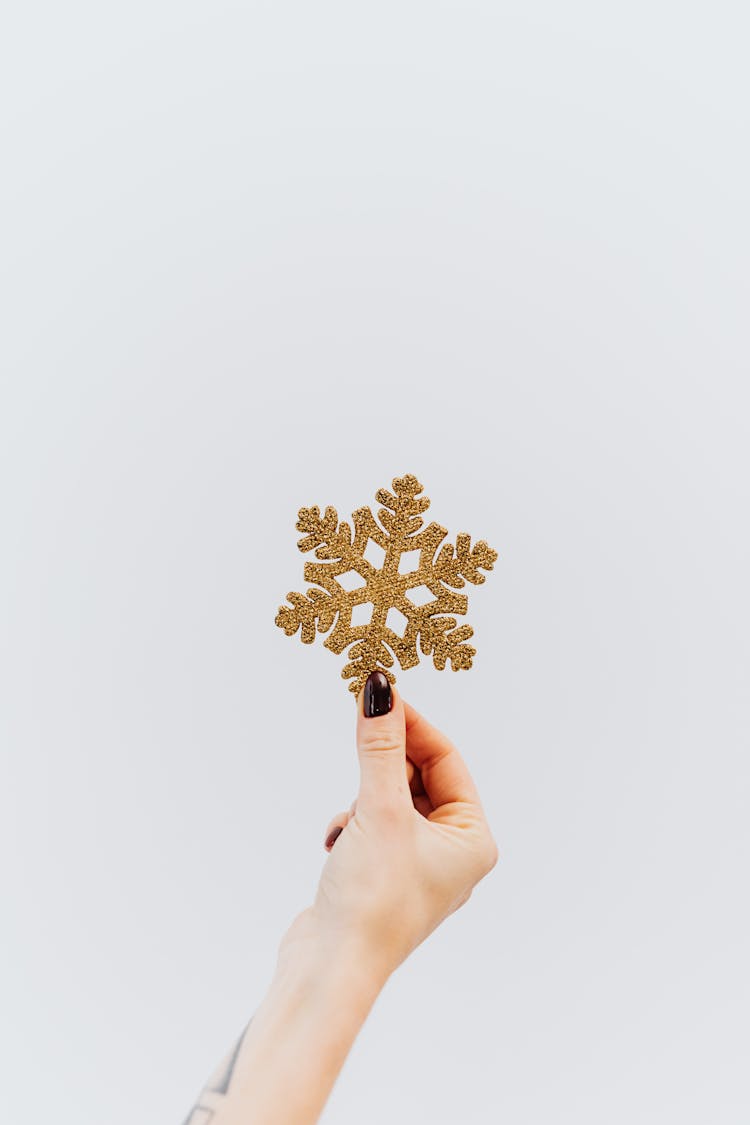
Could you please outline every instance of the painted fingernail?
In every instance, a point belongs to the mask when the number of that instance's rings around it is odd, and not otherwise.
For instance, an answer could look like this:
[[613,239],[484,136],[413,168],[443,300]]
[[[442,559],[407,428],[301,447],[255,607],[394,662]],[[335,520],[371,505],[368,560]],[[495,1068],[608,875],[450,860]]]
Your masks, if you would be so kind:
[[385,714],[391,710],[392,702],[392,695],[390,683],[383,672],[377,670],[370,673],[365,684],[364,691],[363,708],[365,717],[373,717]]
[[335,842],[342,831],[342,827],[338,826],[331,831],[326,839],[325,843],[325,847],[328,848],[332,847]]

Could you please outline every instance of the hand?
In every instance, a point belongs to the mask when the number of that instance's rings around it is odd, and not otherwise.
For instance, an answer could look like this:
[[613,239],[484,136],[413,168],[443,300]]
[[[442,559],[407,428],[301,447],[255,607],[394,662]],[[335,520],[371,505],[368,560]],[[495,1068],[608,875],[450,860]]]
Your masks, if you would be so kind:
[[313,905],[297,916],[282,939],[272,985],[240,1040],[200,1096],[189,1122],[209,1115],[216,1125],[237,1125],[241,1122],[272,1122],[276,1125],[315,1125],[355,1037],[389,975],[444,918],[467,901],[475,884],[496,864],[498,854],[470,774],[453,744],[399,697],[382,673],[372,673],[357,700],[357,745],[360,764],[360,792],[351,809],[331,822],[341,832],[331,844]]
[[[375,671],[357,698],[356,738],[360,769],[360,791],[350,810],[334,818],[327,831],[328,860],[324,866],[314,904],[295,920],[281,946],[312,933],[330,949],[357,947],[387,976],[450,914],[467,901],[474,886],[495,866],[499,852],[487,823],[474,782],[456,747],[392,689],[383,674]],[[342,829],[333,840],[332,830]]]

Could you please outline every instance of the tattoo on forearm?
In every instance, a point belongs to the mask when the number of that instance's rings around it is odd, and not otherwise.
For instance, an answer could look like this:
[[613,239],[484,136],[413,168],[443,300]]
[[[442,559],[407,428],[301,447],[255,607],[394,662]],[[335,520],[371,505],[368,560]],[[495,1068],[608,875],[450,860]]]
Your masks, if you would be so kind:
[[211,1077],[185,1120],[184,1125],[210,1125],[228,1092],[246,1034],[252,1020],[252,1016],[235,1045]]

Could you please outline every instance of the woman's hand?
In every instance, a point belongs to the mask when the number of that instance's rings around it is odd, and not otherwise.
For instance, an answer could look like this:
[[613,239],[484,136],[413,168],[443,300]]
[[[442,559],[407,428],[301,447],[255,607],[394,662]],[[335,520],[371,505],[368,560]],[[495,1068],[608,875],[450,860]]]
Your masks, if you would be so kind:
[[372,673],[357,700],[357,743],[360,766],[360,792],[351,810],[334,819],[330,827],[342,829],[333,840],[313,905],[298,915],[281,941],[276,971],[268,993],[237,1044],[204,1089],[188,1119],[188,1125],[210,1120],[217,1125],[315,1125],[354,1039],[390,973],[448,915],[467,900],[475,884],[494,866],[498,854],[471,777],[455,746],[399,697],[382,673]]
[[324,867],[314,904],[295,919],[282,944],[281,952],[311,934],[334,954],[339,949],[358,949],[385,978],[451,913],[467,901],[475,884],[494,867],[499,854],[469,771],[454,745],[401,698],[382,673],[374,672],[357,698],[356,738],[360,768],[360,791],[350,810],[334,818],[327,831],[326,844],[331,853]]

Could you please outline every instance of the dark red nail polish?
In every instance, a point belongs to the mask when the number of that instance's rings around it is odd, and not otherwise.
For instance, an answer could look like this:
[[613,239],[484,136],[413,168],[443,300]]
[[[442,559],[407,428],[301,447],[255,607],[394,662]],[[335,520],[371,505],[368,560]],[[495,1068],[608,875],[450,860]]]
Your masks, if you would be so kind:
[[337,826],[330,832],[325,842],[325,848],[332,847],[335,842],[342,831],[342,827]]
[[392,702],[391,686],[386,676],[382,671],[377,670],[370,673],[365,684],[364,691],[363,708],[365,717],[373,717],[385,714],[391,710]]

